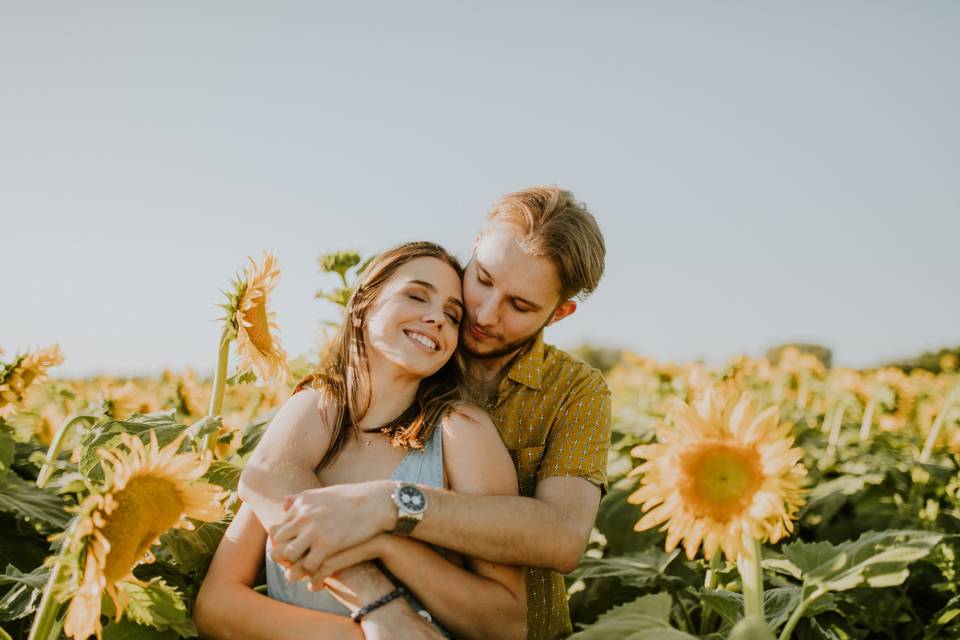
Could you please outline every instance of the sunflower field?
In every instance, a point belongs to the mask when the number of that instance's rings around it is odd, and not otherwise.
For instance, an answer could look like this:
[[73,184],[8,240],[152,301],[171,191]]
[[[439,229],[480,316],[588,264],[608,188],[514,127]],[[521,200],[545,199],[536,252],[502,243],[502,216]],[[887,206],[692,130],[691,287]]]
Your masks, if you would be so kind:
[[[919,639],[960,638],[960,376],[956,354],[947,352],[932,366],[857,370],[829,367],[813,353],[789,347],[768,358],[739,357],[715,369],[699,363],[663,363],[626,353],[605,373],[613,395],[614,429],[608,471],[610,481],[586,552],[567,584],[577,639]],[[65,356],[57,345],[0,356],[0,638],[172,639],[198,637],[190,613],[211,556],[238,506],[236,487],[242,467],[295,380],[315,366],[315,356],[289,359],[280,345],[268,298],[280,275],[274,257],[266,253],[258,264],[253,259],[227,292],[213,379],[200,379],[192,370],[165,372],[157,378],[57,379],[54,372]],[[362,260],[354,253],[322,256],[322,270],[339,277],[337,286],[317,296],[344,305]]]

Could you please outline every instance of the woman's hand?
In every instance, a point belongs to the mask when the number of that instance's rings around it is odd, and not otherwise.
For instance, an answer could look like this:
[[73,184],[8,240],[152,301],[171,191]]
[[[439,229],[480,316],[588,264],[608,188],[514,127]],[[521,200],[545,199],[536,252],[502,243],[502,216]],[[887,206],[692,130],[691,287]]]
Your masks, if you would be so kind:
[[336,580],[336,574],[343,572],[351,567],[376,559],[386,559],[393,547],[391,543],[393,536],[389,534],[378,534],[365,542],[340,552],[324,560],[310,581],[308,588],[312,591],[317,591],[324,587],[327,580]]

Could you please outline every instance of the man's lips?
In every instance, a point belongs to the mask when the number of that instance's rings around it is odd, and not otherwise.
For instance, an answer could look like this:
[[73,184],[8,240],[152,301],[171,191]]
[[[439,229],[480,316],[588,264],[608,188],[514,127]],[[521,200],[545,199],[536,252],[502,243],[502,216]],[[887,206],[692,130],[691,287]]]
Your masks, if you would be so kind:
[[475,325],[471,324],[470,327],[470,332],[473,337],[477,340],[482,340],[492,337],[478,329]]

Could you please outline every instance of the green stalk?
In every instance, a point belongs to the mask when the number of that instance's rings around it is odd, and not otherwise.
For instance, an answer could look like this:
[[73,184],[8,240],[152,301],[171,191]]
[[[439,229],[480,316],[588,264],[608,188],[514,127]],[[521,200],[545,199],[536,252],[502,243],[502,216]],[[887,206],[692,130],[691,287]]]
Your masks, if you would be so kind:
[[919,457],[919,462],[927,462],[931,454],[948,415],[957,399],[960,394],[960,384],[952,389],[945,401],[933,424],[926,440],[922,451]]
[[[716,589],[719,582],[719,571],[721,567],[722,560],[721,552],[716,550],[710,561],[709,567],[706,573],[704,587],[708,590],[712,591]],[[700,621],[699,635],[705,635],[707,629],[713,624],[713,611],[700,606],[703,610],[701,614]]]
[[849,398],[844,398],[839,401],[832,414],[828,442],[827,457],[832,459],[835,455],[840,432],[845,414],[849,404]]
[[779,640],[789,640],[794,629],[811,603],[826,592],[826,589],[818,588],[809,596],[801,601],[788,620],[779,637]]
[[799,377],[797,407],[802,410],[805,409],[808,399],[808,377],[806,373],[801,373]]
[[[229,328],[225,328],[221,337],[218,355],[218,363],[213,383],[213,388],[207,416],[214,416],[222,414],[223,399],[225,390],[226,376],[228,365],[230,344],[232,339]],[[215,443],[215,434],[207,434],[204,438],[201,449],[208,450],[213,450]]]
[[59,559],[54,565],[46,585],[27,640],[57,640],[60,629],[57,620],[62,604],[56,600],[53,592],[63,575],[64,568]]
[[53,473],[54,469],[54,462],[59,456],[62,450],[64,442],[75,424],[84,420],[86,416],[74,414],[61,424],[53,438],[47,452],[46,457],[47,462],[43,464],[38,474],[36,482],[37,487],[41,489],[45,487]]
[[751,538],[747,546],[748,553],[738,558],[737,564],[741,579],[743,590],[745,616],[755,615],[764,620],[763,591],[762,549],[760,541]]
[[872,425],[874,411],[878,400],[876,395],[874,394],[870,399],[866,405],[859,435],[860,442],[864,442],[868,439]]

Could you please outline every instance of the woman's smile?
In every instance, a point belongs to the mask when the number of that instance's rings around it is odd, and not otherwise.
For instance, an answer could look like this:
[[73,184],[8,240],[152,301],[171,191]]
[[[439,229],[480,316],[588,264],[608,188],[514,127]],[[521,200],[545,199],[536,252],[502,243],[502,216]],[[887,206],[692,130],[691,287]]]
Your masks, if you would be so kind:
[[436,352],[439,348],[438,343],[433,339],[421,333],[408,330],[404,330],[405,335],[421,347],[431,352]]

